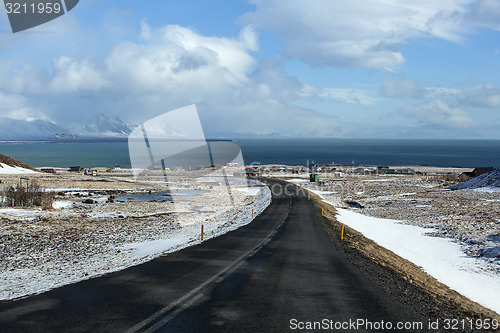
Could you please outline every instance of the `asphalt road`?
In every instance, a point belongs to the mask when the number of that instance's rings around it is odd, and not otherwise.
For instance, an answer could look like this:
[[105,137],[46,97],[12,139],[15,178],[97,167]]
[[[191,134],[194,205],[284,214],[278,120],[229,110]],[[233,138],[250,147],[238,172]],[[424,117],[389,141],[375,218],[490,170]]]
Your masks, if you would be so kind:
[[326,232],[326,225],[313,208],[312,202],[302,193],[292,190],[287,194],[281,183],[274,183],[273,203],[249,225],[201,244],[122,271],[59,288],[42,294],[15,301],[0,302],[0,332],[196,332],[237,331],[268,332],[287,331],[307,322],[327,320],[331,324],[363,319],[374,324],[383,322],[421,322],[426,325],[433,306],[420,302],[426,297],[383,269],[346,250]]

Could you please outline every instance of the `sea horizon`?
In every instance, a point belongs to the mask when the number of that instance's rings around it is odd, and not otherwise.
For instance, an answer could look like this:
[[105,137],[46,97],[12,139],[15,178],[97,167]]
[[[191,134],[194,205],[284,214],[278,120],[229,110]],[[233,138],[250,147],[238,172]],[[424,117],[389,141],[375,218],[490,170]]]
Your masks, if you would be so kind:
[[[272,164],[295,165],[322,164],[361,165],[379,165],[404,166],[415,165],[443,167],[460,167],[471,168],[481,166],[500,167],[500,140],[484,139],[369,139],[347,138],[283,138],[252,138],[231,140],[240,146],[246,164]],[[113,167],[116,163],[125,168],[130,167],[127,138],[101,138],[80,140],[0,140],[0,153],[19,160],[34,167],[67,167],[77,165],[84,167]],[[229,140],[226,138],[212,138],[208,141]]]

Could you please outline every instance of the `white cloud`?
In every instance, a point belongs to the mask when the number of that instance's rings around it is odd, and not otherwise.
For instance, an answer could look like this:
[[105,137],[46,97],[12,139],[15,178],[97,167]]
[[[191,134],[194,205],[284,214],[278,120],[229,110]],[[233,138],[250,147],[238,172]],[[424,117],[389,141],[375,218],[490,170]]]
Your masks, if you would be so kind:
[[480,85],[467,89],[461,94],[458,97],[460,102],[463,104],[474,107],[480,107],[498,109],[500,110],[500,87],[492,85]]
[[437,126],[445,128],[450,128],[463,129],[473,127],[477,125],[477,121],[468,116],[468,115],[463,109],[450,107],[445,101],[439,100],[435,100],[416,105],[406,105],[398,110],[398,114],[403,117],[408,119],[412,119],[417,122],[413,124],[421,127],[432,126]]
[[446,100],[449,105],[474,108],[499,109],[500,107],[500,87],[489,84],[483,84],[470,87],[462,90],[440,87],[433,87],[425,88],[426,92],[431,99],[437,99]]
[[324,97],[331,99],[335,101],[353,104],[372,105],[374,104],[374,99],[367,94],[367,92],[357,89],[352,89],[330,88],[326,88],[321,90],[318,95]]
[[45,117],[42,114],[37,108],[30,104],[28,100],[24,97],[19,95],[11,94],[6,94],[0,91],[0,118],[3,117],[14,119],[25,120],[30,121],[43,118]]
[[409,78],[399,81],[394,80],[394,78],[390,76],[387,76],[384,81],[380,89],[380,94],[385,97],[392,98],[423,98],[423,89],[420,87],[418,82],[414,80]]
[[86,59],[80,60],[73,59],[65,56],[54,59],[52,67],[53,69],[53,74],[49,82],[49,91],[57,93],[76,92],[86,92],[99,91],[103,89],[110,88],[113,84],[105,77],[106,73],[101,68],[91,61]]
[[453,98],[461,93],[462,91],[458,89],[449,88],[445,87],[425,87],[424,90],[426,95],[433,99],[440,98]]
[[[12,61],[0,64],[0,75],[12,79],[0,81],[0,91],[29,96],[38,103],[43,102],[52,107],[51,117],[63,124],[75,121],[81,122],[97,113],[110,113],[119,115],[124,120],[139,123],[166,111],[193,103],[197,104],[208,130],[212,132],[256,132],[260,133],[277,132],[299,135],[315,134],[324,135],[341,132],[333,117],[302,107],[296,106],[293,102],[317,98],[321,90],[315,87],[304,85],[286,73],[281,62],[276,60],[257,61],[250,54],[259,48],[257,35],[251,27],[244,27],[237,38],[209,37],[201,35],[192,29],[173,25],[154,28],[143,22],[141,26],[141,40],[137,42],[126,41],[112,47],[110,53],[100,58],[75,58],[61,55],[52,61],[50,70]],[[354,91],[344,97],[351,102],[368,100],[359,92]]]
[[62,56],[53,60],[50,73],[39,68],[24,64],[20,69],[18,64],[11,61],[0,65],[0,74],[4,77],[11,77],[12,81],[4,80],[0,81],[0,87],[7,91],[38,93],[82,93],[106,90],[127,91],[131,94],[161,92],[181,92],[188,87],[194,91],[212,93],[216,90],[222,90],[229,86],[237,86],[246,83],[247,75],[255,68],[256,60],[247,52],[258,49],[257,36],[249,26],[242,29],[239,39],[211,37],[202,36],[191,29],[173,25],[168,25],[156,30],[143,21],[141,33],[143,39],[142,43],[123,42],[114,47],[110,53],[101,61],[88,59],[80,59]]
[[243,24],[251,24],[262,29],[276,32],[287,42],[283,51],[286,57],[297,58],[309,64],[317,66],[379,68],[400,66],[406,61],[399,49],[408,39],[416,37],[437,37],[456,42],[460,42],[467,26],[463,25],[471,0],[413,0],[409,1],[391,0],[368,0],[363,2],[322,0],[308,1],[250,0],[258,9],[240,17],[239,22]]

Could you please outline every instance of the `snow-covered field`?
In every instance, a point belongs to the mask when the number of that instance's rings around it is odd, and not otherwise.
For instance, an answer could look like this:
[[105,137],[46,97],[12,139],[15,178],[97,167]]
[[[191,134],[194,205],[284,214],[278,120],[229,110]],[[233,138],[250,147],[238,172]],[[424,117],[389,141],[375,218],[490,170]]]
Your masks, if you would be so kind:
[[[229,204],[223,200],[227,195],[227,187],[194,183],[199,190],[199,194],[177,198],[175,202],[151,202],[147,201],[105,202],[108,197],[99,187],[112,188],[122,188],[126,183],[115,182],[85,181],[86,189],[70,186],[66,176],[52,179],[52,188],[65,191],[58,196],[54,206],[55,210],[0,208],[0,288],[0,299],[11,299],[42,292],[53,288],[126,268],[201,242],[201,226],[204,225],[204,240],[223,234],[249,223],[270,204],[271,194],[267,187],[255,184],[250,187],[233,188],[232,195],[233,203]],[[94,204],[83,204],[86,199],[94,200]]]

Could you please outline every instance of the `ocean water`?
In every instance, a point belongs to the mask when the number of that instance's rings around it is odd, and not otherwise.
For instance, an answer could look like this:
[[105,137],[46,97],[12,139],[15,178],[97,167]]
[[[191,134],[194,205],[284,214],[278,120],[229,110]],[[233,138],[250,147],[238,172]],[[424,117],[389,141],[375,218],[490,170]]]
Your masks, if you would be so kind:
[[[500,140],[391,140],[369,139],[247,139],[234,141],[241,147],[245,164],[270,164],[305,165],[309,163],[333,163],[348,165],[425,165],[459,167],[491,166],[500,168]],[[53,166],[66,167],[77,165],[84,167],[112,167],[117,163],[124,167],[130,167],[127,141],[116,142],[0,142],[0,153],[12,157],[35,167]]]

